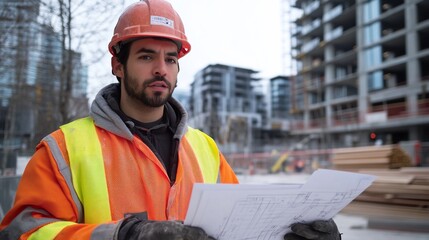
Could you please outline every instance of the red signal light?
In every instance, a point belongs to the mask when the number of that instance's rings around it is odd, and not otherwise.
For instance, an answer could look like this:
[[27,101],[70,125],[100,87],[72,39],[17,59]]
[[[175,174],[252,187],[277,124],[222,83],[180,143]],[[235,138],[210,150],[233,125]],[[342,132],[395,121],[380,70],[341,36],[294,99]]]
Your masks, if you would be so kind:
[[375,140],[377,136],[376,133],[372,132],[370,134],[370,138],[371,140]]

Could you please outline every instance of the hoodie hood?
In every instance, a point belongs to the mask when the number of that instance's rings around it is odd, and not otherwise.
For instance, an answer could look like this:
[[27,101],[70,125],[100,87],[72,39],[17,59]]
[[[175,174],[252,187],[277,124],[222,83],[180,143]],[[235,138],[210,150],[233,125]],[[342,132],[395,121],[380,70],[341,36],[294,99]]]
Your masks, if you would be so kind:
[[[120,87],[119,83],[114,83],[109,85],[108,85],[99,91],[91,105],[90,114],[94,121],[97,126],[129,140],[133,140],[133,135],[128,127],[121,118],[109,105],[107,98],[113,95],[119,95],[120,91]],[[188,118],[186,110],[184,108],[178,101],[171,97],[167,103],[167,109],[172,109],[176,116],[179,121],[174,137],[175,138],[181,139],[187,130],[187,118]]]

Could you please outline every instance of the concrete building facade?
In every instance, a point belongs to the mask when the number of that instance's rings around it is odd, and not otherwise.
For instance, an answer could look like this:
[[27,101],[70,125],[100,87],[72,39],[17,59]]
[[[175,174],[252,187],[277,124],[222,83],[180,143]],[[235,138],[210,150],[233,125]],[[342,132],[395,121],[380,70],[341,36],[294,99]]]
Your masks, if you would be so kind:
[[262,128],[266,119],[266,104],[264,99],[264,95],[260,87],[254,87],[261,80],[255,77],[256,71],[249,69],[219,64],[212,64],[197,72],[191,87],[190,103],[189,107],[190,115],[190,125],[207,133],[215,139],[223,148],[223,152],[247,151],[251,151],[256,132]]
[[327,148],[372,145],[375,141],[386,144],[412,140],[429,141],[429,14],[429,1],[414,0],[297,0],[292,5],[302,13],[294,20],[293,37],[293,55],[298,67],[297,75],[291,81],[292,98],[291,111],[293,118],[291,125],[292,134],[297,136],[317,133],[320,137],[318,143]]

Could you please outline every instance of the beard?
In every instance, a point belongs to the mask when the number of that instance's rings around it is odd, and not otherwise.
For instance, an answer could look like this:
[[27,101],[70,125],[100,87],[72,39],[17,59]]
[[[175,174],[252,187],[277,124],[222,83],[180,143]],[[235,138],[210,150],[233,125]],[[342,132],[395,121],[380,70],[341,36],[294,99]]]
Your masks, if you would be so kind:
[[[155,77],[151,79],[147,80],[143,83],[143,87],[140,87],[136,78],[129,75],[127,71],[124,72],[124,77],[123,81],[125,90],[130,97],[141,102],[142,103],[147,106],[157,108],[155,107],[160,107],[167,103],[173,93],[174,89],[172,89],[171,83],[167,81],[164,77],[160,76]],[[168,92],[169,92],[167,96],[162,96],[162,92],[154,92],[152,96],[148,96],[145,92],[149,85],[156,81],[163,81],[168,87]]]

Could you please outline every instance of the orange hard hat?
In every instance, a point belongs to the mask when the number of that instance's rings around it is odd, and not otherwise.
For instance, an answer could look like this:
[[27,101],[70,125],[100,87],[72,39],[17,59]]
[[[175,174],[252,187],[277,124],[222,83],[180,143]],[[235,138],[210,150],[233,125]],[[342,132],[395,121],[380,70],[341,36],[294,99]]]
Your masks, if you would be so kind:
[[158,37],[170,39],[175,42],[179,46],[178,57],[180,58],[187,54],[190,51],[191,47],[187,39],[181,18],[173,8],[169,2],[162,0],[142,0],[131,5],[126,9],[119,18],[114,30],[113,36],[108,46],[112,55],[116,55],[120,48],[120,43],[132,39],[146,37]]

